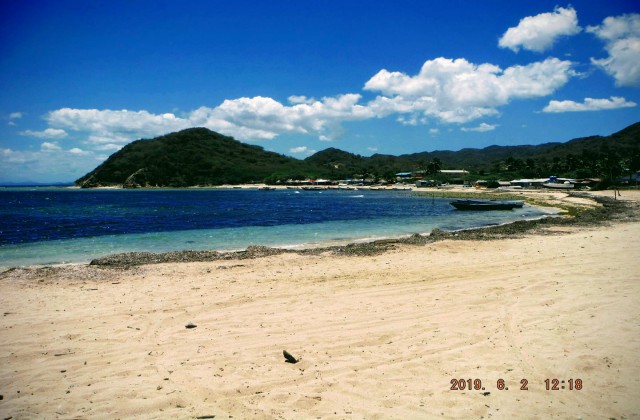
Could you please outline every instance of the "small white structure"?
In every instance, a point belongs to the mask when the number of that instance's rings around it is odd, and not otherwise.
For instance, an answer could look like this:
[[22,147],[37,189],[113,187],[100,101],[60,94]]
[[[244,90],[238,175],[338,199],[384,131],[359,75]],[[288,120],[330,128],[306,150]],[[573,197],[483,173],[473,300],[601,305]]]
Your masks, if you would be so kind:
[[439,172],[446,175],[453,176],[458,176],[463,177],[469,174],[469,171],[467,171],[463,169],[461,170],[456,169],[454,170],[440,170]]
[[523,188],[540,187],[550,179],[547,178],[541,178],[537,179],[523,179],[513,180],[509,183],[513,186],[519,186]]

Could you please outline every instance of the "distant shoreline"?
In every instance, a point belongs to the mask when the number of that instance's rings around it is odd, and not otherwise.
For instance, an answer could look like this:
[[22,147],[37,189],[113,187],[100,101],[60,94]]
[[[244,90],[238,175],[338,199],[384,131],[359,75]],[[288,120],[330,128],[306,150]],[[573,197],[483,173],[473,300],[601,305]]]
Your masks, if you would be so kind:
[[[546,216],[541,218],[524,220],[493,226],[473,228],[455,231],[446,231],[435,229],[429,233],[404,234],[387,238],[362,241],[353,241],[335,244],[319,243],[309,247],[298,247],[294,249],[283,247],[251,246],[234,250],[219,251],[209,250],[183,250],[160,252],[133,252],[115,253],[78,263],[100,266],[123,267],[162,263],[207,261],[255,258],[271,255],[287,253],[310,255],[328,252],[337,255],[376,255],[406,244],[420,245],[448,239],[491,240],[517,237],[530,233],[537,233],[560,226],[594,226],[601,225],[609,221],[625,219],[634,220],[627,201],[616,201],[612,199],[613,191],[605,191],[585,193],[571,193],[543,190],[528,190],[506,191],[480,190],[460,187],[451,189],[422,188],[413,190],[413,194],[420,195],[428,199],[432,197],[445,198],[494,198],[526,201],[529,205],[558,208],[563,212],[558,214],[566,217]],[[245,189],[256,189],[256,184],[241,186]],[[236,189],[225,186],[221,189],[229,191]],[[625,192],[625,197],[635,192],[632,190]],[[48,266],[53,264],[39,264],[32,267]]]
[[[244,250],[227,252],[209,251],[176,251],[159,253],[139,252],[131,252],[110,255],[92,260],[89,265],[116,267],[127,267],[151,264],[168,263],[180,263],[243,259],[250,259],[287,253],[302,255],[317,255],[329,252],[336,255],[359,256],[376,255],[393,249],[400,244],[423,245],[446,239],[459,240],[491,240],[520,237],[525,234],[540,234],[547,229],[561,226],[572,227],[599,226],[615,220],[632,221],[640,220],[640,215],[637,210],[637,203],[633,204],[627,201],[616,200],[600,195],[571,194],[555,193],[545,198],[536,196],[530,192],[522,193],[519,197],[535,201],[536,204],[563,208],[565,212],[563,217],[544,217],[531,220],[525,220],[494,226],[466,229],[452,232],[435,229],[428,235],[415,234],[408,237],[396,238],[334,246],[323,246],[299,250],[261,246],[251,246]],[[455,193],[446,196],[454,197]],[[589,203],[584,200],[594,201]]]

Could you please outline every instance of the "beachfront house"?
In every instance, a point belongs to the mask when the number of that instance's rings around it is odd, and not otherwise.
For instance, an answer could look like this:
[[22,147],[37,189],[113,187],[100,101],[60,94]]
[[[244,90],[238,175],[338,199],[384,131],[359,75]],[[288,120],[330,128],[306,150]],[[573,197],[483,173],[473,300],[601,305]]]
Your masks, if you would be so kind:
[[439,173],[454,177],[464,177],[468,175],[469,173],[470,172],[463,169],[455,169],[451,170],[440,170]]
[[449,170],[441,170],[438,172],[446,177],[448,183],[455,184],[464,184],[470,172],[463,169],[451,169]]
[[412,178],[412,172],[401,172],[395,174],[397,182],[398,181],[404,181],[409,179]]
[[[416,182],[416,186],[422,187],[433,186],[430,184],[436,182],[433,180],[421,181],[426,176],[426,172],[422,170],[418,171],[408,172],[400,172],[395,174],[397,182]],[[463,169],[452,169],[450,170],[440,170],[437,172],[441,175],[438,179],[447,183],[460,184],[464,184],[466,178],[470,172]]]

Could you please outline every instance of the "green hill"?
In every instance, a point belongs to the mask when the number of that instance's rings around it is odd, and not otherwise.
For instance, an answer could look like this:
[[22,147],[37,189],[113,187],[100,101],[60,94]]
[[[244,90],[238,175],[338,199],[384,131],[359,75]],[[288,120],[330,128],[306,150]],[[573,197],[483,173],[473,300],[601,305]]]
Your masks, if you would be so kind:
[[325,149],[303,160],[296,159],[272,152],[265,151],[262,147],[243,143],[204,128],[193,128],[147,140],[136,140],[115,153],[94,170],[77,180],[76,184],[86,187],[113,185],[138,186],[167,186],[176,187],[258,182],[274,183],[279,180],[313,178],[345,179],[354,178],[393,179],[395,173],[421,170],[435,176],[439,169],[466,169],[479,178],[539,177],[552,175],[583,178],[588,177],[614,178],[640,169],[640,122],[609,136],[596,136],[576,139],[563,143],[547,143],[539,145],[507,146],[491,146],[481,149],[468,148],[457,151],[435,151],[396,156],[377,154],[365,157],[333,148]]
[[476,176],[482,178],[544,177],[551,175],[582,178],[589,177],[614,178],[630,171],[640,170],[640,122],[609,136],[595,136],[576,139],[563,143],[556,142],[537,145],[505,146],[491,146],[481,149],[467,148],[457,151],[433,151],[395,156],[378,154],[365,158],[334,149],[318,152],[321,157],[312,156],[306,159],[316,164],[341,168],[342,172],[372,174],[376,177],[388,178],[392,173],[423,170],[432,174],[438,169],[466,169]]
[[281,173],[288,175],[304,177],[309,172],[307,166],[302,161],[272,152],[265,151],[262,147],[243,143],[204,128],[192,128],[152,139],[134,141],[115,153],[94,170],[77,180],[76,184],[87,187],[126,184],[130,186],[162,186],[181,187],[197,185],[216,185],[231,183],[261,182],[267,178]]

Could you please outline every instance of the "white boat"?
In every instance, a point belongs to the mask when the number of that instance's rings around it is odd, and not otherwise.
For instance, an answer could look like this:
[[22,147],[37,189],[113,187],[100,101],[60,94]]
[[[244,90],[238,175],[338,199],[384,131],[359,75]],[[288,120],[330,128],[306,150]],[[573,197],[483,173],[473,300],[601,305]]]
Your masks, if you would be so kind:
[[543,187],[555,189],[572,189],[576,186],[575,185],[567,181],[563,182],[565,183],[552,183],[554,182],[542,183]]

